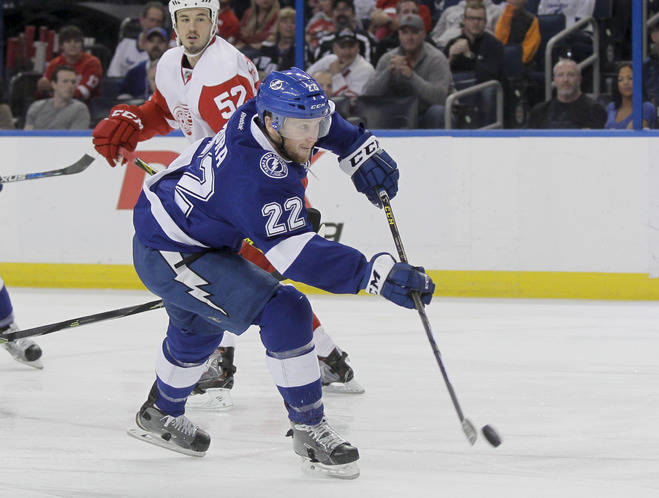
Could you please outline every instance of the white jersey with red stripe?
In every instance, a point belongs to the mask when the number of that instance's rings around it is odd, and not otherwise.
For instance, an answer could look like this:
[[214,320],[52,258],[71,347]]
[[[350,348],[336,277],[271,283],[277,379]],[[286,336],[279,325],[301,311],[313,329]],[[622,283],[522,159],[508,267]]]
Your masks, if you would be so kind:
[[211,136],[218,132],[239,106],[255,96],[259,83],[258,72],[251,60],[222,38],[216,36],[197,61],[193,70],[183,66],[185,56],[179,47],[170,48],[158,61],[156,73],[156,90],[151,99],[172,129],[179,128],[190,142]]

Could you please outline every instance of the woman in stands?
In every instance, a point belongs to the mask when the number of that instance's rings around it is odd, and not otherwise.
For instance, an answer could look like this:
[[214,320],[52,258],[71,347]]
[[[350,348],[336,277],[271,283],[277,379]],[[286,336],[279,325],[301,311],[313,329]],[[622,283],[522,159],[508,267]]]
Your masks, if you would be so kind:
[[[613,100],[606,108],[608,117],[605,129],[633,129],[633,71],[632,64],[628,62],[620,63],[618,70],[617,84],[613,86],[612,92]],[[643,89],[642,108],[643,128],[655,128],[657,114],[655,105],[649,100],[644,87]]]

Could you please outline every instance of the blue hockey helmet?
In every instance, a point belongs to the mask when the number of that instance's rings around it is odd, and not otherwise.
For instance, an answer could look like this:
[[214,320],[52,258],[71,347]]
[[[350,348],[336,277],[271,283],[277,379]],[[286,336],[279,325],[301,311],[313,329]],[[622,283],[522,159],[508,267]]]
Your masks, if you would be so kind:
[[307,73],[294,67],[284,71],[274,71],[267,75],[260,86],[256,98],[256,106],[259,117],[265,124],[265,113],[270,112],[273,128],[281,134],[290,138],[298,138],[286,134],[286,118],[293,118],[299,120],[311,120],[318,121],[318,138],[325,136],[328,132],[331,121],[330,117],[332,109],[329,99],[319,84]]

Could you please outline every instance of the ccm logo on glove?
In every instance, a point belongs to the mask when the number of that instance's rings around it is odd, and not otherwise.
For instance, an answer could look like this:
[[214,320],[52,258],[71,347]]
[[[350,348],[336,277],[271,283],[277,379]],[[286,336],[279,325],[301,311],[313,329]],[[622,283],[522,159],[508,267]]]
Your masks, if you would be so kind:
[[366,274],[360,287],[369,293],[379,294],[398,305],[411,309],[415,308],[413,293],[418,292],[423,304],[429,304],[435,289],[435,285],[422,267],[414,267],[407,263],[401,262],[397,263],[391,255],[386,253],[379,253],[373,257],[368,266]]
[[347,174],[352,175],[356,170],[379,150],[380,150],[380,146],[375,136],[371,135],[354,153],[340,161],[340,167]]
[[111,113],[110,117],[121,117],[132,121],[137,124],[140,130],[144,129],[141,119],[134,113],[130,111],[122,109],[116,109]]

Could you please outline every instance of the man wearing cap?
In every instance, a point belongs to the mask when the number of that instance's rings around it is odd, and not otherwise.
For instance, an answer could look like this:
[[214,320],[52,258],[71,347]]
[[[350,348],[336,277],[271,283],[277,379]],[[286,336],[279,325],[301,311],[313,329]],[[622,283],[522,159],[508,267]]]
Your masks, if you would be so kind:
[[[379,40],[375,55],[375,60],[372,64],[377,64],[377,62],[386,52],[399,46],[400,42],[398,34],[399,22],[401,17],[407,14],[417,14],[423,19],[421,8],[417,0],[400,0],[396,5],[396,15],[394,19],[388,18],[391,21],[389,26],[392,30],[390,34]],[[430,29],[424,19],[424,26],[426,27],[426,36],[425,41],[430,43],[435,47],[435,43],[429,33]],[[371,27],[373,24],[373,16],[371,19]],[[374,16],[378,16],[374,12]]]
[[355,9],[354,0],[333,0],[332,12],[335,26],[335,31],[324,36],[319,40],[318,45],[312,54],[310,54],[310,61],[314,62],[319,60],[324,56],[333,52],[334,39],[337,33],[344,28],[348,27],[354,30],[360,47],[360,53],[369,63],[373,63],[374,59],[374,55],[378,42],[376,38],[369,32],[360,28],[360,22],[355,13]]
[[336,34],[333,46],[333,53],[323,57],[307,69],[311,75],[318,71],[328,71],[332,76],[332,84],[333,92],[331,96],[347,96],[354,99],[361,94],[365,84],[376,71],[373,67],[359,52],[359,44],[355,31],[349,28],[344,28]]
[[129,38],[123,38],[116,47],[115,52],[108,68],[107,75],[110,77],[123,77],[135,63],[150,60],[145,48],[146,38],[146,32],[152,28],[157,27],[163,27],[167,12],[165,8],[160,2],[148,2],[143,8],[139,20],[142,31],[137,39]]
[[142,61],[134,65],[126,74],[122,80],[119,87],[119,98],[148,98],[152,93],[149,87],[147,75],[148,69],[156,65],[158,60],[169,47],[170,36],[167,30],[161,27],[155,27],[148,29],[145,33],[145,52],[148,56],[148,60]]
[[401,17],[399,27],[400,46],[386,53],[378,62],[376,72],[364,88],[363,95],[382,96],[405,96],[414,95],[419,98],[419,128],[442,128],[444,124],[444,105],[447,97],[454,89],[452,76],[448,60],[441,51],[424,41],[425,31],[422,19],[416,14],[408,14]]

